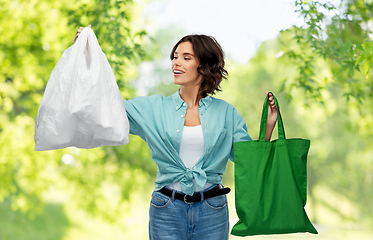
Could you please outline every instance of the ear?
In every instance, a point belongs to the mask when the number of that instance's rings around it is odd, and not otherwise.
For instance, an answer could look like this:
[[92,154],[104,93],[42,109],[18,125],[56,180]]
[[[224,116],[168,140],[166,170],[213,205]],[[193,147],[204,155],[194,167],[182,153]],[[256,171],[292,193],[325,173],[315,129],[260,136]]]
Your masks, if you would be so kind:
[[199,65],[197,69],[198,73],[202,75],[204,73],[204,69],[206,69],[201,65]]

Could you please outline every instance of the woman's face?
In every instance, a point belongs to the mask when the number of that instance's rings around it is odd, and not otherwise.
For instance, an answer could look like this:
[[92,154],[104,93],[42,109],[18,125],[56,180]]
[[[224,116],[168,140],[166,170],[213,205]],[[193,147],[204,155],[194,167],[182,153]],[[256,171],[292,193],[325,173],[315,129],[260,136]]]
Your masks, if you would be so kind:
[[181,42],[175,50],[172,62],[172,70],[174,78],[174,83],[179,85],[188,86],[199,86],[202,80],[202,75],[198,73],[197,69],[199,65],[199,60],[195,57],[192,45],[190,42]]

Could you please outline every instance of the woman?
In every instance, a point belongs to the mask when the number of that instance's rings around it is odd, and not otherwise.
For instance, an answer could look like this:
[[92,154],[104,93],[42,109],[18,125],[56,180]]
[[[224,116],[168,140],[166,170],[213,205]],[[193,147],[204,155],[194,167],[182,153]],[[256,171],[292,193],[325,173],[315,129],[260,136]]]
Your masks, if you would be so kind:
[[[180,90],[168,97],[157,95],[146,97],[139,97],[124,102],[130,125],[130,133],[140,136],[149,146],[152,156],[158,167],[158,171],[149,211],[149,239],[192,239],[217,240],[229,238],[229,220],[226,195],[231,190],[222,187],[222,179],[228,158],[233,161],[233,142],[251,140],[244,120],[233,106],[222,100],[211,97],[216,91],[220,91],[220,82],[228,75],[224,67],[224,55],[220,46],[213,37],[202,35],[189,35],[182,38],[173,48],[170,57],[172,61],[171,67],[175,84],[180,85]],[[277,111],[271,94],[266,133],[266,141],[270,140],[272,132],[277,120]],[[75,40],[83,29],[79,28],[76,35]]]

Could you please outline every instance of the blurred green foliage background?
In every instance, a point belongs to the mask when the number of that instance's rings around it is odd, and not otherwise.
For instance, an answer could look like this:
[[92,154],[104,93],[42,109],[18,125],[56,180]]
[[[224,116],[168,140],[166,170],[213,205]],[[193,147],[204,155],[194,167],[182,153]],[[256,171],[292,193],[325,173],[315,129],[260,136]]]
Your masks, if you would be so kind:
[[[172,27],[160,29],[151,37],[144,29],[141,19],[142,3],[128,0],[72,1],[49,0],[41,1],[19,0],[0,0],[0,240],[32,239],[147,239],[147,211],[157,168],[153,162],[146,144],[137,137],[131,136],[129,145],[117,147],[105,147],[87,150],[73,148],[35,153],[33,139],[36,114],[50,73],[65,49],[71,45],[77,28],[91,24],[116,76],[123,98],[128,99],[136,96],[136,81],[139,77],[138,65],[146,63],[154,66],[153,75],[163,80],[148,89],[149,93],[171,95],[178,87],[163,79],[171,78],[168,70],[161,64],[162,56],[168,56],[168,52],[176,41]],[[257,138],[262,104],[266,90],[273,91],[279,100],[287,137],[299,137],[311,139],[308,167],[308,194],[307,213],[320,232],[319,236],[301,234],[287,235],[280,238],[363,239],[372,239],[373,220],[371,214],[373,210],[373,83],[371,71],[372,65],[373,1],[354,0],[343,1],[337,5],[321,2],[295,0],[294,7],[305,20],[305,25],[282,30],[277,38],[262,43],[255,56],[244,65],[227,59],[229,80],[223,83],[223,92],[216,95],[234,105],[245,119],[252,138]],[[229,162],[224,180],[225,184],[233,189],[233,164]],[[235,224],[234,194],[229,194],[231,225]]]

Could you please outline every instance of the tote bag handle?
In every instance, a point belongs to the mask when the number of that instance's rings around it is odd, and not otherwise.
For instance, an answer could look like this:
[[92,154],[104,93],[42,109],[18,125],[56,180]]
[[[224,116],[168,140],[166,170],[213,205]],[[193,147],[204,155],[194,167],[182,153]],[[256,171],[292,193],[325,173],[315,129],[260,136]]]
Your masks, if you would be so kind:
[[259,137],[259,141],[264,143],[265,139],[266,125],[268,116],[269,98],[269,93],[271,93],[274,99],[277,110],[278,128],[278,138],[281,139],[286,139],[285,134],[285,132],[282,119],[280,112],[280,108],[277,99],[272,92],[268,92],[267,96],[266,97],[265,102],[263,106],[261,121]]

